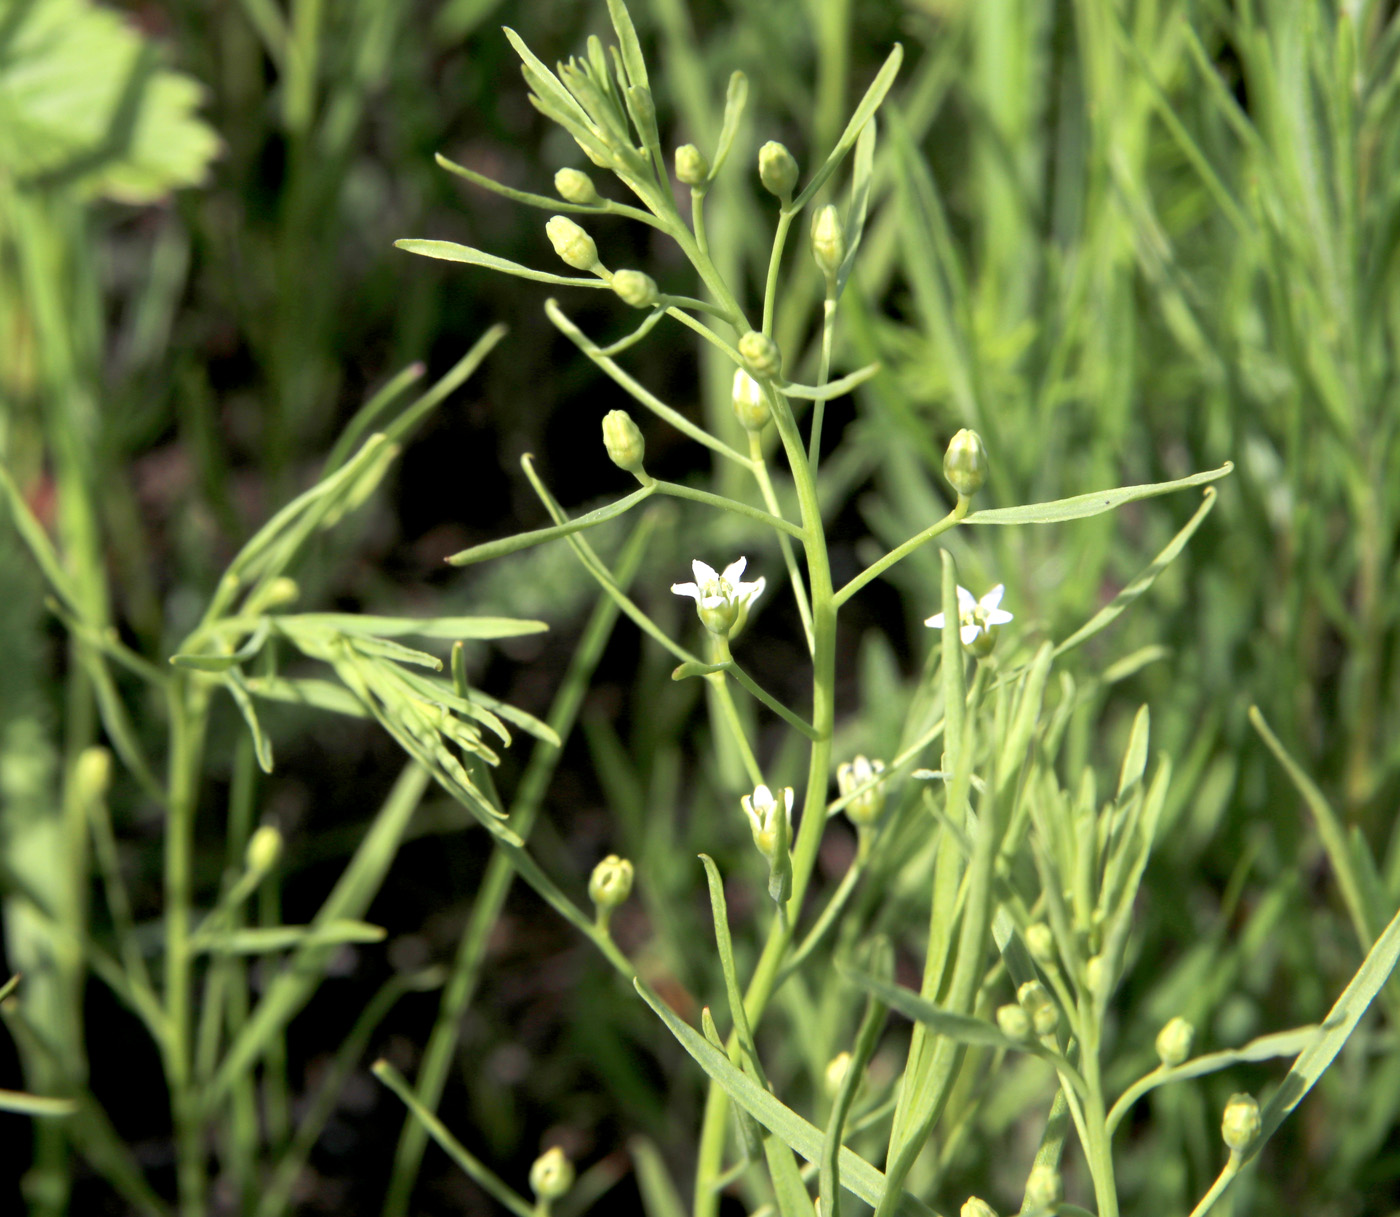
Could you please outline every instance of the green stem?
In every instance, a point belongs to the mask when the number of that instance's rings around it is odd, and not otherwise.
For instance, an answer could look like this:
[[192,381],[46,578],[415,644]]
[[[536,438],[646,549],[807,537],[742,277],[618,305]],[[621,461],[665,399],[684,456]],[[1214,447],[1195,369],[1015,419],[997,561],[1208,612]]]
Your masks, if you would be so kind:
[[1232,1152],[1230,1158],[1209,1190],[1191,1212],[1190,1217],[1205,1217],[1238,1173],[1244,1163],[1241,1156]]
[[867,584],[925,543],[958,524],[966,514],[970,503],[968,498],[960,496],[952,511],[942,519],[889,552],[861,572],[835,593],[835,603],[838,607]]
[[801,540],[805,539],[804,530],[778,515],[767,512],[736,500],[685,485],[657,479],[653,484],[657,492],[702,503],[742,515],[771,527],[775,530]]
[[[823,307],[823,329],[819,368],[816,384],[820,388],[828,384],[836,309],[835,282],[829,280]],[[815,471],[819,463],[821,437],[824,415],[825,399],[819,397],[814,402],[809,438],[808,461]]]
[[726,671],[734,676],[738,683],[756,699],[782,718],[809,739],[815,741],[817,736],[813,728],[805,721],[764,690],[731,658],[727,662]]
[[[812,623],[812,614],[804,582],[789,537],[780,534],[778,539],[781,552],[793,591],[809,654],[813,652],[815,647]],[[749,435],[751,459],[753,463],[753,473],[765,503],[771,513],[777,516],[783,515],[763,455],[760,433],[750,431]]]
[[793,219],[796,213],[788,211],[785,206],[780,212],[774,238],[765,288],[762,332],[771,336],[777,285],[785,243]]

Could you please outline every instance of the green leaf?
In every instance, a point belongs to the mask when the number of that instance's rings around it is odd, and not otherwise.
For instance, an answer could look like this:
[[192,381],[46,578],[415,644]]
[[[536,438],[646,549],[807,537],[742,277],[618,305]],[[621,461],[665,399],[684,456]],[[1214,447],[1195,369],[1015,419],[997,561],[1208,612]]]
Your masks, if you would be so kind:
[[880,363],[873,363],[821,386],[816,386],[792,383],[783,384],[780,390],[785,396],[817,401],[826,401],[842,396],[869,380],[881,370]]
[[903,54],[902,46],[896,44],[858,105],[836,145],[824,163],[787,210],[791,212],[798,212],[806,205],[838,167],[882,102],[892,85],[901,65]]
[[735,969],[723,884],[717,867],[709,856],[703,853],[699,855],[705,870],[712,911],[716,943],[734,1028],[741,1048],[749,1066],[747,1070],[768,1089],[767,1084],[747,1017],[742,992]]
[[171,664],[186,669],[210,672],[225,672],[253,658],[262,647],[270,631],[270,622],[265,617],[258,621],[246,643],[235,651],[226,654],[208,653],[178,653],[170,658]]
[[1089,517],[1113,510],[1129,502],[1165,494],[1179,489],[1211,483],[1229,475],[1234,470],[1233,462],[1227,461],[1219,468],[1198,473],[1172,481],[1111,489],[1050,502],[972,512],[963,519],[963,524],[994,524],[998,525],[1055,523]]
[[246,678],[245,685],[249,693],[262,699],[306,706],[354,717],[370,717],[370,712],[357,697],[342,686],[330,681],[309,678],[291,679],[276,677],[255,676]]
[[370,635],[380,638],[411,636],[442,639],[492,639],[516,637],[544,632],[548,629],[547,623],[537,620],[494,617],[457,617],[411,618],[342,613],[303,613],[272,618],[275,625],[291,621],[332,629],[350,635]]
[[878,133],[878,122],[872,116],[857,140],[853,165],[850,202],[845,224],[847,248],[836,277],[836,294],[839,298],[850,275],[862,238],[868,211],[873,173],[874,155]]
[[[809,1162],[819,1163],[824,1141],[823,1132],[794,1112],[730,1062],[725,1054],[711,1046],[703,1037],[681,1019],[639,978],[633,982],[638,992],[702,1069],[723,1088],[732,1100]],[[839,1166],[844,1187],[871,1205],[878,1204],[886,1188],[883,1174],[848,1148],[842,1148]],[[932,1210],[915,1197],[906,1193],[901,1197],[900,1210],[904,1217],[935,1217]]]
[[715,180],[730,152],[738,130],[747,99],[748,83],[746,75],[741,71],[736,70],[732,74],[728,83],[722,124],[708,178],[711,183]]
[[0,74],[0,171],[9,179],[69,185],[83,194],[136,204],[155,202],[174,189],[202,183],[221,143],[213,129],[196,116],[204,90],[193,78],[162,66],[160,49],[120,13],[81,0],[33,0],[29,3],[7,6],[3,34],[4,67]]
[[1214,507],[1218,497],[1214,487],[1209,487],[1204,493],[1203,502],[1190,519],[1158,554],[1149,565],[1140,572],[1105,606],[1078,630],[1056,646],[1054,654],[1058,657],[1103,630],[1149,589],[1160,575],[1182,551],[1191,537]]
[[687,1217],[687,1210],[654,1142],[639,1134],[628,1141],[627,1146],[633,1165],[646,1217]]
[[523,533],[478,545],[449,556],[445,561],[455,566],[462,566],[499,557],[582,531],[620,516],[653,494],[655,486],[644,486],[620,500],[561,524]]
[[0,1110],[28,1116],[47,1118],[68,1116],[76,1112],[78,1108],[77,1102],[71,1099],[42,1096],[9,1090],[0,1089]]
[[395,246],[408,252],[438,259],[480,266],[529,280],[551,284],[590,288],[608,288],[609,284],[600,278],[567,276],[533,269],[471,247],[452,242],[426,239],[401,239],[394,242]]
[[671,680],[676,681],[699,676],[705,676],[723,673],[729,670],[732,664],[727,661],[716,664],[710,664],[698,662],[686,662],[677,666],[671,673]]
[[351,943],[373,943],[383,941],[388,934],[384,928],[360,921],[350,920],[332,920],[313,926],[279,926],[244,928],[213,933],[199,940],[198,949],[214,954],[265,954],[305,946]]
[[253,739],[255,754],[260,767],[266,774],[273,771],[273,754],[271,744],[261,729],[253,701],[241,672],[234,668],[224,675],[223,682],[243,717]]
[[610,19],[619,40],[620,55],[626,68],[629,84],[646,88],[650,87],[645,61],[642,54],[638,37],[630,15],[623,0],[607,0]]

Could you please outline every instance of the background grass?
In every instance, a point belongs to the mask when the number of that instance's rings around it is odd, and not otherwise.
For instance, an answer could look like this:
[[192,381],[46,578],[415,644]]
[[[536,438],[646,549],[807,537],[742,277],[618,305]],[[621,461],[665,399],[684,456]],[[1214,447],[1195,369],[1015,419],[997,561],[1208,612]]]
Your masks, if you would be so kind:
[[[1305,804],[1245,717],[1254,703],[1343,819],[1378,909],[1400,902],[1397,341],[1400,324],[1400,22],[1393,5],[995,0],[734,4],[654,0],[634,6],[658,90],[664,141],[712,146],[729,71],[749,73],[753,116],[707,213],[730,280],[760,291],[773,219],[749,167],[758,142],[782,137],[806,167],[818,162],[895,39],[908,55],[882,126],[868,243],[846,302],[840,371],[878,357],[882,375],[826,414],[836,582],[948,509],[938,466],[951,433],[975,425],[993,453],[988,507],[1237,464],[1214,514],[1170,572],[1071,669],[1094,701],[1071,725],[1063,773],[1116,764],[1138,704],[1153,704],[1154,741],[1178,758],[1163,834],[1138,905],[1137,967],[1115,999],[1121,1041],[1144,1044],[1171,1013],[1193,1018],[1207,1047],[1320,1018],[1363,955]],[[433,166],[436,151],[519,188],[549,194],[554,168],[583,158],[529,107],[501,22],[552,64],[607,27],[603,6],[572,1],[127,6],[153,56],[197,81],[218,154],[122,177],[131,144],[49,164],[18,140],[0,143],[0,455],[55,540],[84,605],[137,652],[161,664],[189,630],[238,544],[312,478],[341,428],[373,389],[416,359],[436,378],[496,320],[511,332],[483,368],[416,436],[384,496],[313,550],[296,573],[308,607],[543,616],[552,632],[473,655],[473,683],[544,716],[593,602],[591,587],[562,546],[454,573],[443,555],[546,519],[516,464],[526,450],[571,512],[624,488],[596,439],[615,392],[541,316],[544,289],[398,254],[396,237],[447,237],[552,270],[540,215],[465,186]],[[25,969],[29,1011],[61,1050],[57,1065],[17,1032],[3,1084],[62,1091],[82,1075],[149,1188],[170,1197],[169,1116],[157,1059],[127,1009],[31,913],[112,937],[73,773],[82,749],[101,738],[101,678],[44,609],[42,583],[8,524],[0,526],[0,735],[8,966]],[[515,1182],[555,1135],[633,1205],[627,1138],[647,1132],[679,1182],[689,1178],[700,1081],[647,1012],[532,895],[509,894],[448,1061],[440,1113],[476,1151]],[[615,932],[682,1009],[719,993],[695,851],[756,875],[739,817],[715,825],[735,773],[714,765],[695,689],[670,683],[667,659],[622,628],[608,643],[543,805],[533,847],[550,873],[577,877],[613,849],[637,860],[641,881]],[[287,713],[270,717],[278,770],[256,778],[238,719],[223,706],[215,716],[196,838],[196,898],[212,902],[224,867],[230,806],[276,818],[289,843],[265,916],[312,916],[398,773],[397,753],[376,729]],[[346,949],[267,1070],[264,1137],[276,1149],[382,983],[452,961],[489,853],[451,805],[428,799],[368,915],[391,932],[387,945]],[[1235,1194],[1236,1211],[1390,1214],[1394,1209],[1400,1056],[1381,1029],[1349,1049]],[[1196,507],[1160,500],[1056,531],[982,530],[949,542],[971,587],[1006,582],[1022,648],[1066,635],[1141,570]],[[412,1073],[437,1017],[439,993],[403,995],[358,1056],[288,1211],[380,1212],[403,1112],[364,1068],[377,1052]],[[940,568],[930,549],[853,601],[842,642],[840,755],[885,746],[922,667]],[[1120,1177],[1128,1211],[1184,1211],[1214,1175],[1220,1104],[1273,1075],[1248,1066],[1200,1085],[1156,1092],[1149,1121],[1120,1133]],[[1009,1070],[946,1165],[953,1181],[1005,1204],[1030,1156],[1022,1117],[1034,1084]],[[33,1212],[127,1212],[93,1132],[75,1157],[63,1133],[10,1119],[28,1158]],[[638,347],[628,367],[672,404],[727,429],[728,371],[678,339]],[[719,562],[739,541],[689,511],[658,519],[635,586],[658,620],[682,619],[668,589],[694,553]],[[137,779],[119,775],[110,811],[138,931],[160,912],[160,824]],[[801,990],[780,1011],[797,1036],[768,1063],[793,1097],[813,1091],[847,999]],[[789,699],[803,694],[797,617],[775,598],[754,623],[754,675]],[[797,247],[777,334],[812,369],[817,276]],[[669,254],[621,223],[595,231],[617,265],[640,265],[676,292],[695,288]],[[644,423],[653,473],[731,490],[701,450]],[[430,1150],[412,1212],[484,1211],[488,1202]],[[119,674],[139,746],[157,756],[164,714]],[[616,308],[587,294],[564,304],[590,334],[622,332]],[[835,827],[821,873],[839,877],[852,842]],[[496,778],[511,793],[526,762],[521,749]],[[772,757],[773,779],[794,780],[797,755]],[[752,551],[750,569],[776,569],[777,553]],[[759,917],[731,891],[731,918]]]

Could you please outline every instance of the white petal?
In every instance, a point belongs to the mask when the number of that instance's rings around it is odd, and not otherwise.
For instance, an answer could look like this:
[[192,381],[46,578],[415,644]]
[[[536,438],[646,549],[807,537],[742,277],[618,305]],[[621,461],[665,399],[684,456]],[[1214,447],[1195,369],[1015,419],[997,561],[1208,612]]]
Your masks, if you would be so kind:
[[944,613],[940,612],[925,620],[925,625],[932,628],[943,629],[945,622],[944,617]]
[[697,583],[702,586],[717,581],[719,576],[715,570],[704,562],[697,560],[692,560],[692,569]]
[[1000,605],[1005,589],[1004,584],[998,584],[991,589],[982,597],[978,603],[983,610],[994,610]]
[[733,585],[737,585],[746,567],[746,557],[741,557],[727,566],[723,573],[722,578]]
[[790,817],[794,802],[794,790],[791,786],[784,789],[786,809]]
[[963,625],[960,630],[960,636],[961,640],[964,645],[971,645],[977,638],[982,630],[982,626],[975,624]]
[[994,609],[985,614],[985,620],[988,625],[999,625],[1004,624],[1013,620],[1013,614],[1007,611],[999,609]]
[[700,588],[694,583],[676,583],[671,586],[671,590],[676,594],[693,597],[697,602],[701,600],[702,596]]
[[977,607],[978,603],[975,597],[963,587],[957,586],[957,595],[960,613],[966,612]]
[[764,784],[760,784],[755,789],[753,797],[754,804],[758,807],[765,808],[774,802],[770,789]]
[[751,606],[763,591],[766,585],[766,580],[763,576],[755,581],[747,583],[740,583],[735,586],[736,599]]

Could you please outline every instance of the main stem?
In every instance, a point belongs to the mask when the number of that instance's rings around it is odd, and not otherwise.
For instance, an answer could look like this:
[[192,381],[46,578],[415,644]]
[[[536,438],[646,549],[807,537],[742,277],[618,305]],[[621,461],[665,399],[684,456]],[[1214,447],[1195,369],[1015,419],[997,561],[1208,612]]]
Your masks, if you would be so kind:
[[[786,917],[776,918],[745,995],[744,1006],[751,1026],[757,1025],[774,990],[784,956],[791,944],[805,893],[813,871],[826,821],[826,795],[830,770],[835,686],[835,652],[837,612],[814,477],[788,404],[768,382],[763,386],[794,480],[804,532],[813,628],[813,700],[811,721],[816,737],[811,746],[802,815],[792,853],[793,886]],[[718,1217],[719,1193],[713,1183],[721,1173],[729,1105],[724,1090],[712,1083],[708,1094],[700,1138],[693,1208],[695,1217]]]

